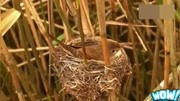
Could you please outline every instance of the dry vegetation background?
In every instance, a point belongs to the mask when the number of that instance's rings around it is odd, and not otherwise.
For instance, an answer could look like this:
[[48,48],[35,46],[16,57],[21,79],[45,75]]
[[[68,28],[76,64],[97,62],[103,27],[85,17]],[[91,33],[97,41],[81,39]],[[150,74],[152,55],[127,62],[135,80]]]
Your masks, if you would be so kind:
[[[105,9],[102,9],[102,12],[105,11],[105,15],[99,15],[105,18],[107,37],[117,41],[123,44],[131,62],[133,70],[132,77],[122,93],[123,99],[134,101],[150,101],[149,93],[155,90],[167,88],[172,89],[180,89],[180,68],[179,64],[180,56],[180,0],[101,0],[102,3],[95,3],[99,0],[0,0],[0,42],[0,101],[33,101],[37,100],[44,101],[70,101],[75,98],[63,92],[59,79],[58,78],[52,68],[53,61],[49,53],[49,49],[52,49],[58,43],[56,40],[67,42],[72,39],[72,36],[79,36],[80,31],[83,31],[86,36],[98,36],[99,34],[98,20],[96,7],[105,4]],[[175,4],[175,19],[164,20],[160,19],[150,20],[138,20],[138,8],[140,4]],[[78,21],[82,22],[83,29],[78,29]],[[51,41],[46,35],[50,35],[53,40]],[[79,12],[76,10],[79,6],[81,10]],[[77,15],[82,17],[77,21]],[[52,41],[53,45],[50,45]]]

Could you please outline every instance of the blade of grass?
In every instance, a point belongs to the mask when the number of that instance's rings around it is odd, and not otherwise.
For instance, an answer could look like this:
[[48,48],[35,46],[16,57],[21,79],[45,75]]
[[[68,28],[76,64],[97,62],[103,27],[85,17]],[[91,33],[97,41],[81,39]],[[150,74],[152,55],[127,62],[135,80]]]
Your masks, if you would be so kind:
[[1,32],[1,36],[4,36],[6,33],[17,20],[20,16],[21,14],[21,13],[14,9],[9,9],[11,10],[7,10],[4,14],[3,12],[1,16],[0,14],[0,18],[2,21],[0,23],[1,23],[0,32]]
[[74,36],[73,32],[69,23],[65,16],[65,15],[62,9],[59,4],[58,0],[53,0],[54,3],[57,9],[60,16],[61,16],[62,20],[66,26],[67,27],[68,35],[67,34],[68,38],[68,39],[72,39]]

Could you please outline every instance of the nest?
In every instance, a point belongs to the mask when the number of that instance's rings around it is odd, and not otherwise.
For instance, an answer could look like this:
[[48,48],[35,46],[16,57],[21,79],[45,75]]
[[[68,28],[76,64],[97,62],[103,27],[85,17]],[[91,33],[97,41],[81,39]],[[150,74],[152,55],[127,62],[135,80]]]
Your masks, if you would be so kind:
[[108,92],[114,90],[118,92],[123,83],[126,82],[126,81],[128,77],[131,73],[131,65],[125,53],[123,48],[117,50],[113,57],[110,67],[106,67],[103,61],[93,60],[94,59],[87,60],[87,64],[84,64],[84,59],[76,57],[73,56],[66,53],[67,52],[62,49],[63,48],[57,47],[55,53],[52,54],[54,59],[55,64],[55,68],[54,68],[61,83],[62,83],[63,89],[65,92],[74,96],[80,101],[93,100],[91,101],[98,100],[102,100],[107,97]]

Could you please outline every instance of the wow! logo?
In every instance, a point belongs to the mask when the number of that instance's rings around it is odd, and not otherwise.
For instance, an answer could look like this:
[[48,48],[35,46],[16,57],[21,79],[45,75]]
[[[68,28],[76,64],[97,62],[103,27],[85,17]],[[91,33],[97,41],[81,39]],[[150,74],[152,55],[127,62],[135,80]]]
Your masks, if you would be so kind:
[[180,89],[176,89],[178,90],[161,90],[154,92],[151,93],[151,94],[153,101],[180,101]]

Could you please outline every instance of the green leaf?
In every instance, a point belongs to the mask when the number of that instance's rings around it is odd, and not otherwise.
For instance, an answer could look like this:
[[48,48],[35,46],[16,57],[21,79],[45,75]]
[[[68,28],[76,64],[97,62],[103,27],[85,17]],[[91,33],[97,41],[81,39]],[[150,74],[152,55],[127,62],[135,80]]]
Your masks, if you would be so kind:
[[158,4],[163,4],[163,0],[157,0]]
[[180,11],[179,13],[176,9],[175,13],[175,17],[179,20],[177,21],[180,21]]
[[[57,40],[62,41],[64,38],[64,34],[62,34],[58,36],[57,39]],[[57,41],[53,40],[53,42],[52,42],[55,47],[58,43]]]

